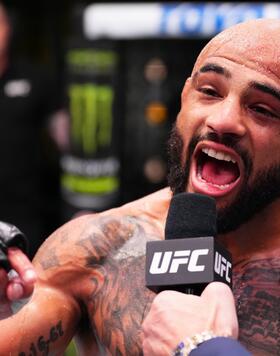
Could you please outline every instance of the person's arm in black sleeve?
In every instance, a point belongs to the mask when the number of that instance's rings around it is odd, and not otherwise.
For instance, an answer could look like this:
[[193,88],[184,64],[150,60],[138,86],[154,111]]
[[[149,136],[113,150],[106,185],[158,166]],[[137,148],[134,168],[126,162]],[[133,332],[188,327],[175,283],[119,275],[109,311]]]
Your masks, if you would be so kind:
[[190,356],[244,356],[248,356],[253,355],[247,351],[237,340],[231,338],[225,337],[217,337],[201,343],[198,347],[191,351]]

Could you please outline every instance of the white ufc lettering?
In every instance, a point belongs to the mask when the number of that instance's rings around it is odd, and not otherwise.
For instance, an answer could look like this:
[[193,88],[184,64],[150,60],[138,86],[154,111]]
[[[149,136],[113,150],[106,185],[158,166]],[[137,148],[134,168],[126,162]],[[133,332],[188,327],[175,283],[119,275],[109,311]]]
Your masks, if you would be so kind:
[[187,265],[187,270],[190,272],[201,272],[205,270],[205,265],[199,265],[198,260],[201,255],[206,255],[209,253],[209,249],[198,249],[193,251],[189,250],[172,251],[158,252],[154,253],[151,265],[149,271],[152,274],[177,273],[180,265]]
[[225,260],[227,259],[217,252],[215,254],[215,260],[214,269],[216,273],[222,277],[226,277],[225,278],[229,284],[231,281],[229,274],[232,267],[232,265],[229,261]]
[[191,272],[201,272],[205,270],[205,265],[197,265],[199,256],[203,255],[207,255],[209,251],[208,249],[199,249],[193,251],[189,262],[188,270]]
[[169,273],[177,273],[178,269],[181,264],[188,264],[189,257],[188,259],[188,257],[190,253],[190,250],[182,250],[180,251],[176,251],[174,252],[174,256],[170,266]]
[[[150,268],[150,273],[153,274],[162,274],[167,272],[169,270],[168,269],[172,255],[172,251],[166,251],[162,259],[162,252],[155,252],[153,258]],[[161,260],[161,265],[160,263]]]

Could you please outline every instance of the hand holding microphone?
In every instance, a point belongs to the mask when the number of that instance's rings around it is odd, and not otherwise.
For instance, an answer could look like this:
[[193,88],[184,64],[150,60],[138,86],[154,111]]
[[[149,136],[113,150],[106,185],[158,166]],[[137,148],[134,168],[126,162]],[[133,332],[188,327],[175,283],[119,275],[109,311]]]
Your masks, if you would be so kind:
[[147,243],[146,250],[146,286],[157,292],[169,289],[179,291],[190,294],[200,295],[204,288],[210,283],[214,281],[224,282],[231,287],[232,277],[232,271],[231,254],[215,240],[216,230],[216,205],[214,199],[204,195],[186,193],[182,193],[174,196],[171,201],[168,213],[165,229],[165,240],[161,241],[151,241]]
[[143,323],[143,347],[144,355],[171,355],[179,342],[187,338],[191,342],[194,335],[202,335],[205,339],[217,336],[228,336],[236,339],[238,335],[238,325],[234,300],[231,290],[232,268],[230,253],[215,241],[216,229],[216,209],[215,200],[206,196],[197,194],[181,193],[172,198],[167,218],[165,230],[165,240],[148,242],[146,250],[146,285],[151,289],[160,293],[155,297],[149,313]]
[[170,356],[180,342],[197,334],[211,331],[212,335],[230,337],[236,339],[238,336],[238,323],[235,308],[234,299],[231,290],[226,284],[218,282],[213,282],[206,287],[200,296],[188,295],[174,291],[169,290],[161,292],[155,297],[150,310],[142,326],[144,336],[143,343],[143,349],[144,355],[151,356]]

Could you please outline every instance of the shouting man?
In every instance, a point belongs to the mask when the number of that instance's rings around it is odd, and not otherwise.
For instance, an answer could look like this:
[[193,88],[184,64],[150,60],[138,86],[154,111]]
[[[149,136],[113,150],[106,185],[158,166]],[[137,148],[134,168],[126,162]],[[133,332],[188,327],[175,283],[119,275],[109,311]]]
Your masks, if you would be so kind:
[[[43,244],[31,265],[20,251],[13,249],[8,250],[9,261],[20,276],[8,282],[6,272],[1,271],[2,301],[1,311],[6,318],[1,321],[0,354],[9,355],[61,354],[74,335],[81,354],[142,355],[143,349],[148,356],[153,351],[158,355],[170,355],[182,337],[192,335],[207,329],[218,335],[237,337],[234,308],[222,309],[224,291],[219,289],[214,302],[212,291],[199,297],[168,291],[156,295],[145,287],[145,247],[147,241],[163,239],[166,218],[171,196],[179,192],[201,193],[215,198],[218,211],[218,239],[231,251],[233,258],[233,292],[238,320],[240,342],[255,355],[280,355],[280,349],[280,221],[279,217],[280,205],[280,51],[278,43],[280,28],[280,20],[254,20],[234,26],[218,35],[203,49],[196,62],[191,77],[187,79],[182,94],[181,109],[169,142],[170,160],[169,183],[170,187],[122,207],[99,214],[80,217],[61,227]],[[142,328],[143,320],[156,303],[162,305],[162,310],[167,310],[173,298],[178,301],[177,306],[184,312],[176,314],[184,330],[162,341],[155,339],[152,346],[148,326]],[[9,302],[31,294],[34,283],[35,287],[31,298],[19,312],[9,318]],[[164,331],[167,325],[154,319],[154,327]],[[38,276],[35,282],[33,264]],[[232,314],[225,323],[227,312]]]

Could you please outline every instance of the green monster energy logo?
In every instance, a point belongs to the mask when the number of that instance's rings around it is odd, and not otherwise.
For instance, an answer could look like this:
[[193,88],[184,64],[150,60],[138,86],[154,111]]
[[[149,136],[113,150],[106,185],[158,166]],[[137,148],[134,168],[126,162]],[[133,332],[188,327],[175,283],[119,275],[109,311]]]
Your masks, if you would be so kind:
[[62,177],[62,185],[69,190],[79,193],[90,194],[102,194],[116,191],[119,187],[119,179],[116,177],[83,177],[75,175],[69,174],[64,174]]
[[70,85],[69,90],[71,124],[71,137],[74,145],[80,147],[86,155],[93,154],[97,151],[98,148],[110,147],[112,136],[112,106],[114,93],[112,87],[105,85],[99,85],[88,83],[84,84],[74,84]]

